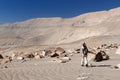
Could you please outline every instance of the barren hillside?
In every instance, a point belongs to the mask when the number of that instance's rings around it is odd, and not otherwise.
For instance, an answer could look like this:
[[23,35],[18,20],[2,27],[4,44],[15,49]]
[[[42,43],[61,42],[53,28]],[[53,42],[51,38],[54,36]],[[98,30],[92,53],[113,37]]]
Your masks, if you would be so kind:
[[120,25],[120,8],[116,8],[111,10],[105,11],[96,12],[88,13],[75,17],[71,18],[58,18],[60,17],[52,18],[41,18],[31,19],[26,21],[13,23],[4,24],[0,25],[0,47],[11,47],[22,46],[39,45],[49,45],[58,44],[73,43],[80,40],[92,37],[99,36],[117,36],[116,39],[120,34],[120,29],[119,31]]

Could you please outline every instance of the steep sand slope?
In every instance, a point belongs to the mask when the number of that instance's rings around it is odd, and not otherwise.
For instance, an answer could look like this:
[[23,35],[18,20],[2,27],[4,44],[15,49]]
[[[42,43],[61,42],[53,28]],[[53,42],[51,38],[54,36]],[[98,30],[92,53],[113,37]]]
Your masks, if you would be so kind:
[[60,17],[52,18],[38,18],[25,21],[21,22],[12,23],[0,25],[0,46],[3,47],[7,47],[14,46],[12,47],[19,46],[38,45],[47,45],[58,44],[69,43],[84,39],[90,37],[97,36],[116,35],[120,35],[119,26],[120,28],[120,22],[119,24],[120,18],[120,8],[115,8],[117,9],[114,9],[106,11],[94,12],[81,15],[76,17],[70,18],[58,18]]

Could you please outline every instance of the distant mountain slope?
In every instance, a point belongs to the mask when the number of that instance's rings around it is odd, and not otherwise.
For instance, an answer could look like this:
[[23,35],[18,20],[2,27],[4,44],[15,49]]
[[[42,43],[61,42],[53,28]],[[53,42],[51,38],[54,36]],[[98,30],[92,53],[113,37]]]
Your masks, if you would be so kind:
[[120,8],[116,8],[111,10],[106,11],[94,12],[81,15],[76,17],[70,18],[58,18],[60,17],[53,18],[41,18],[31,19],[26,21],[13,23],[5,24],[0,25],[0,46],[18,46],[35,45],[43,45],[60,44],[69,43],[74,42],[79,40],[84,39],[88,37],[98,36],[111,35],[120,35]]

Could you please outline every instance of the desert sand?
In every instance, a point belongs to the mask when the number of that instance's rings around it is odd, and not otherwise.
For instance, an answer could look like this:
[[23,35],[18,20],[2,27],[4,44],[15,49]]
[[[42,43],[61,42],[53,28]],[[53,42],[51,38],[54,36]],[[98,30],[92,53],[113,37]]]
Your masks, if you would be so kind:
[[[7,64],[0,65],[0,80],[119,80],[120,76],[119,77],[120,71],[120,69],[114,69],[113,66],[118,64],[120,59],[120,55],[115,54],[115,49],[109,51],[110,60],[108,60],[100,62],[93,62],[92,58],[89,62],[89,63],[93,65],[92,67],[81,67],[80,63],[81,57],[80,59],[80,54],[75,54],[71,57],[71,61],[67,62],[68,63],[63,63],[55,62],[54,63],[53,58],[46,58],[38,60],[33,60],[24,62],[22,61],[14,61],[10,63],[5,63]],[[7,65],[7,69],[6,67]]]

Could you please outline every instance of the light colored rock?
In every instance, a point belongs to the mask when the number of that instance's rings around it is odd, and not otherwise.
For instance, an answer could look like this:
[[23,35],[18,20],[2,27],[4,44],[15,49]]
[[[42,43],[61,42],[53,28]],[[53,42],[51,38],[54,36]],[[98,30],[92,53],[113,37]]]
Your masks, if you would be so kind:
[[44,57],[45,57],[46,52],[44,51],[46,50],[43,50],[40,55]]
[[53,59],[53,62],[60,63],[63,61],[59,59]]
[[69,57],[63,57],[59,59],[63,61],[61,62],[67,62],[71,60]]
[[65,53],[65,50],[63,48],[59,47],[57,47],[55,51],[55,54],[56,52],[59,56],[63,53]]
[[119,54],[120,56],[120,45],[116,51],[116,54]]
[[40,59],[40,55],[35,55],[35,59]]
[[18,55],[17,60],[23,60],[24,58],[25,57],[19,56]]

